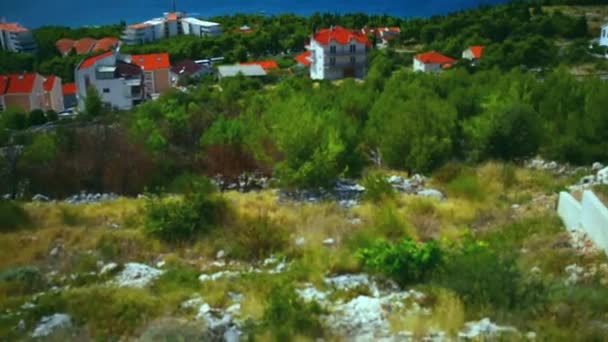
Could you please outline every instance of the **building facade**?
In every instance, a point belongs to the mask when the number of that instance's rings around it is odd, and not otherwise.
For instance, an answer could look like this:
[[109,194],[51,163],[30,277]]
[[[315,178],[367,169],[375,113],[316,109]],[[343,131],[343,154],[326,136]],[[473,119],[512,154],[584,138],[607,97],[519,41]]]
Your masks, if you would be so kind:
[[310,61],[310,78],[317,80],[335,80],[350,77],[359,78],[363,78],[367,72],[367,54],[372,45],[366,36],[359,32],[348,30],[336,25],[336,27],[322,30],[313,35],[307,48],[311,53],[308,58]]
[[181,12],[174,12],[170,13],[166,13],[164,17],[151,19],[145,22],[128,26],[123,33],[122,40],[125,44],[130,45],[142,44],[179,35],[193,35],[199,37],[212,36],[218,36],[222,34],[221,26],[217,23],[201,20],[191,17],[186,17],[186,14]]
[[32,35],[31,31],[15,23],[0,23],[0,46],[3,50],[20,53],[37,53],[37,46]]
[[138,66],[124,61],[118,51],[110,51],[98,56],[92,57],[85,60],[78,65],[75,71],[76,95],[78,106],[81,111],[85,111],[85,101],[88,87],[93,87],[97,90],[104,104],[110,108],[122,110],[130,110],[145,99],[144,74],[143,70]]
[[124,59],[128,62],[138,66],[142,69],[144,77],[144,84],[147,94],[154,95],[161,94],[169,90],[172,86],[170,71],[171,67],[169,57],[167,53],[158,53],[160,54],[137,55],[128,56]]
[[464,50],[462,54],[462,58],[465,59],[473,61],[477,61],[481,59],[482,58],[485,47],[483,46],[472,46],[465,50]]
[[602,26],[600,37],[600,46],[604,46],[608,47],[608,23],[607,23]]
[[451,58],[433,51],[414,56],[413,61],[413,67],[414,71],[429,73],[437,73],[449,68],[455,63],[455,60]]

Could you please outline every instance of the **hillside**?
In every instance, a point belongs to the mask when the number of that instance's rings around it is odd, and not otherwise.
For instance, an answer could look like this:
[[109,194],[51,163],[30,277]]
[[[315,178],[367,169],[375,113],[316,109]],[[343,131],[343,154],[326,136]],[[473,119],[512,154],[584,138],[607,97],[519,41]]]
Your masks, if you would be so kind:
[[[608,268],[604,254],[593,249],[580,235],[569,236],[554,212],[556,197],[554,190],[575,182],[584,171],[542,171],[488,163],[477,168],[452,165],[437,171],[430,180],[415,176],[408,181],[387,170],[382,172],[396,188],[440,189],[448,198],[441,200],[378,188],[379,178],[368,177],[363,201],[348,209],[334,202],[312,203],[290,200],[271,189],[247,193],[227,192],[220,196],[229,208],[214,226],[177,241],[181,230],[156,235],[151,227],[150,206],[159,205],[159,199],[120,199],[88,204],[48,203],[34,202],[23,205],[29,219],[23,228],[14,231],[5,226],[0,241],[0,337],[12,340],[35,334],[53,340],[126,339],[154,341],[161,337],[191,340],[217,340],[248,336],[258,340],[286,339],[313,340],[321,336],[324,340],[432,337],[436,340],[451,340],[459,336],[500,336],[509,340],[590,340],[607,334],[604,314]],[[389,260],[399,256],[404,268],[394,269]],[[416,249],[430,253],[431,259],[416,257]],[[173,216],[165,225],[179,229],[170,222],[189,219]],[[161,203],[179,203],[179,197],[172,197]]]

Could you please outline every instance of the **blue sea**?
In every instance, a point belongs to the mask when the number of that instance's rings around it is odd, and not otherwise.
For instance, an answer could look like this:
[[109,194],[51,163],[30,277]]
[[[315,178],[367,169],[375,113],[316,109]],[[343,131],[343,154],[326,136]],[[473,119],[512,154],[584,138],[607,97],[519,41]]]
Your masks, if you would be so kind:
[[[218,15],[240,13],[261,13],[269,15],[284,13],[293,13],[301,15],[309,15],[315,12],[344,13],[361,12],[371,14],[387,14],[400,17],[424,17],[477,7],[481,4],[496,4],[508,2],[505,0],[426,0],[418,1],[396,0],[309,0],[305,1],[267,0],[217,0],[213,1],[197,0],[177,0],[177,9],[204,18]],[[172,9],[172,0],[0,0],[0,18],[10,22],[17,22],[27,27],[34,28],[46,25],[62,25],[75,27],[117,23],[123,20],[130,24],[158,16]]]

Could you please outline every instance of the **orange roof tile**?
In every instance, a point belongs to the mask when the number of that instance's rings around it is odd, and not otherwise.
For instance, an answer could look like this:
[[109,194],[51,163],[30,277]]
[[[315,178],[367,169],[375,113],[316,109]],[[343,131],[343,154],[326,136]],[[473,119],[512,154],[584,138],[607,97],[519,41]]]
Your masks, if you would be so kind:
[[348,44],[350,41],[354,40],[360,43],[365,44],[369,47],[371,47],[371,44],[366,35],[359,32],[348,30],[340,26],[336,26],[329,29],[325,29],[318,32],[314,35],[314,40],[323,45],[328,45],[331,41],[335,41],[342,45]]
[[17,33],[23,32],[27,32],[29,30],[23,27],[18,24],[14,23],[0,23],[0,30]]
[[309,51],[307,51],[295,57],[295,60],[299,63],[305,66],[309,66],[311,63],[311,61],[307,58],[311,56],[311,52]]
[[92,49],[96,42],[97,41],[91,38],[82,38],[74,43],[74,48],[76,52],[78,55],[90,53]]
[[72,95],[76,94],[76,84],[74,83],[63,84],[63,95]]
[[169,55],[166,53],[156,53],[158,54],[136,55],[131,55],[131,62],[136,65],[140,66],[143,70],[147,71],[161,69],[169,69],[170,67]]
[[61,54],[63,55],[67,54],[73,49],[75,42],[75,41],[71,39],[67,39],[63,38],[65,39],[61,39],[56,42],[56,47]]
[[258,65],[264,69],[265,70],[276,69],[280,68],[279,67],[276,61],[269,60],[271,61],[256,61],[252,62],[240,63],[242,65]]
[[452,64],[456,61],[455,60],[451,58],[433,51],[421,54],[415,56],[416,59],[425,64]]
[[82,70],[86,69],[92,66],[98,61],[107,57],[112,56],[113,52],[109,51],[107,52],[97,56],[91,57],[83,61],[80,65],[79,69]]
[[46,77],[43,83],[44,90],[47,91],[52,91],[53,88],[57,79],[58,79],[56,76],[52,75],[47,77]]
[[130,29],[134,29],[134,30],[146,28],[151,26],[150,24],[144,23],[140,23],[138,24],[134,24],[129,26]]
[[8,86],[5,94],[28,94],[32,92],[34,87],[35,82],[39,74],[33,73],[27,74],[13,74],[8,76]]
[[473,56],[475,59],[479,59],[482,57],[485,46],[473,46],[469,48],[469,49],[473,55]]
[[116,46],[119,42],[120,41],[116,38],[112,37],[107,37],[97,41],[92,51],[95,52],[100,52],[107,51],[111,49]]
[[166,18],[165,16],[166,20],[171,21],[176,21],[178,17],[177,13],[167,13]]

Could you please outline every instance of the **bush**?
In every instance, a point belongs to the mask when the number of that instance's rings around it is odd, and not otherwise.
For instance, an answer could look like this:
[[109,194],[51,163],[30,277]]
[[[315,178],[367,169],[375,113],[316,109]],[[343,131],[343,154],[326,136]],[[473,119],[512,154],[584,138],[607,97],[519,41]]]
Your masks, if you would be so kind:
[[395,197],[396,193],[393,187],[388,181],[384,175],[380,174],[373,174],[366,177],[363,181],[363,185],[365,188],[364,199],[368,201],[375,202],[380,202],[386,199],[392,199]]
[[44,113],[41,109],[34,109],[29,113],[28,118],[28,126],[36,126],[44,124],[48,121]]
[[168,268],[153,285],[153,289],[160,294],[164,294],[177,291],[186,290],[184,289],[195,291],[199,289],[201,284],[198,277],[201,273],[192,268],[182,265],[176,265]]
[[399,213],[394,203],[390,202],[387,202],[379,208],[377,210],[374,214],[373,221],[373,225],[371,229],[374,233],[387,239],[396,241],[404,238],[407,234],[410,227]]
[[524,279],[516,264],[517,257],[512,253],[499,254],[488,247],[486,243],[467,240],[463,245],[451,251],[447,257],[445,265],[441,271],[436,274],[436,278],[441,286],[451,289],[460,295],[466,304],[479,308],[510,309],[535,306],[546,298],[544,285],[538,280],[528,280]]
[[11,295],[22,295],[32,293],[41,290],[45,285],[45,281],[42,274],[37,268],[31,267],[24,267],[20,268],[15,268],[6,270],[0,273],[0,285]]
[[484,193],[482,189],[476,176],[462,175],[448,183],[447,188],[448,195],[455,197],[461,197],[470,200],[477,201],[481,201],[484,197]]
[[291,340],[296,336],[304,336],[312,338],[319,338],[323,336],[323,329],[318,316],[323,313],[317,302],[306,303],[300,298],[292,287],[286,283],[283,284],[274,286],[270,292],[269,299],[264,311],[264,324],[271,332],[276,341],[286,341]]
[[382,274],[393,279],[402,285],[424,281],[436,268],[442,264],[443,258],[443,253],[438,244],[433,241],[426,243],[417,243],[409,238],[405,238],[401,243],[395,244],[384,241],[378,241],[372,247],[361,249],[357,252],[357,256],[365,267],[370,271]]
[[464,165],[459,163],[449,162],[444,165],[438,169],[433,173],[433,179],[441,183],[449,183],[458,177],[465,174],[468,175],[474,171],[472,169]]
[[145,208],[145,230],[147,234],[169,242],[184,242],[211,231],[214,226],[219,222],[226,208],[226,204],[224,200],[216,194],[214,189],[209,181],[201,183],[197,183],[191,193],[185,194],[183,200],[171,199],[152,199],[147,202]]
[[28,215],[26,211],[18,204],[14,202],[10,201],[0,200],[0,232],[8,232],[22,227],[27,225],[30,220]]
[[256,259],[260,260],[273,254],[284,250],[289,244],[289,236],[286,230],[270,222],[269,217],[262,217],[255,219],[248,219],[241,223],[237,223],[236,229],[229,233],[231,244],[231,255],[237,258],[241,258],[247,260]]

